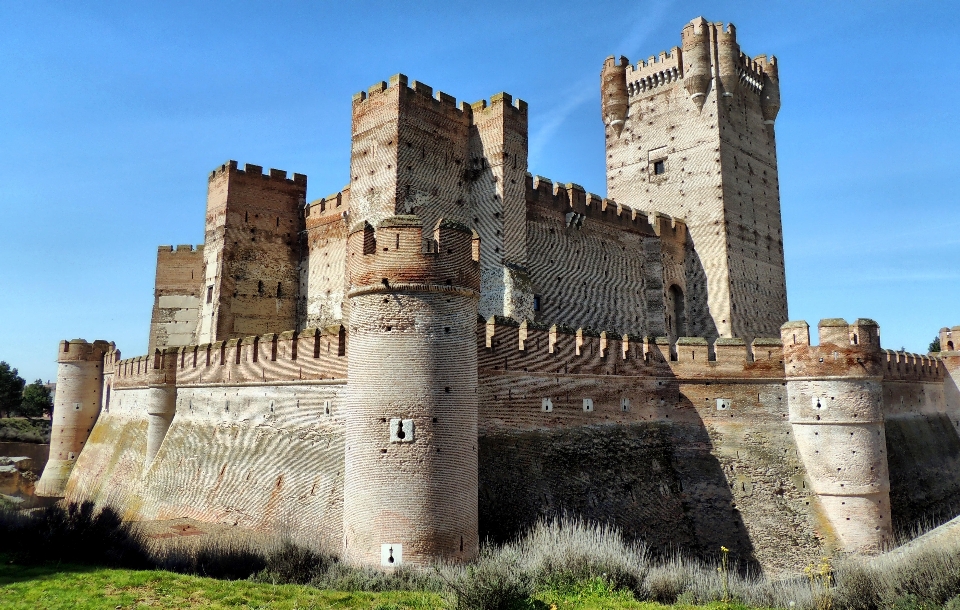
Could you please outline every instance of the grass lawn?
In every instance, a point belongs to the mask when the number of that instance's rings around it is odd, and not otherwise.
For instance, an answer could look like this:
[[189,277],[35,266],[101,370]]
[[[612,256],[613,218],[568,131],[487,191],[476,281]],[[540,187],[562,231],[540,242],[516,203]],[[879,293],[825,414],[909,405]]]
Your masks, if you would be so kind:
[[[369,593],[322,590],[306,586],[265,584],[246,581],[229,581],[183,575],[164,571],[109,569],[78,565],[58,565],[26,566],[11,563],[9,558],[0,556],[0,609],[62,609],[205,608],[215,609],[238,608],[290,609],[327,608],[358,610],[441,610],[444,606],[441,597],[434,593],[408,592]],[[671,607],[649,602],[637,602],[629,592],[613,592],[600,580],[581,587],[538,593],[528,606],[529,610],[665,610]],[[697,610],[747,610],[741,605],[715,603],[701,607]],[[684,606],[674,606],[675,610],[682,610]]]
[[386,610],[442,608],[441,597],[431,593],[405,592],[372,593],[327,591],[304,586],[259,584],[246,581],[227,581],[176,574],[170,572],[109,569],[70,565],[28,566],[12,565],[6,558],[0,566],[0,609],[69,609],[74,610],[127,608],[255,608],[288,609],[324,608]]

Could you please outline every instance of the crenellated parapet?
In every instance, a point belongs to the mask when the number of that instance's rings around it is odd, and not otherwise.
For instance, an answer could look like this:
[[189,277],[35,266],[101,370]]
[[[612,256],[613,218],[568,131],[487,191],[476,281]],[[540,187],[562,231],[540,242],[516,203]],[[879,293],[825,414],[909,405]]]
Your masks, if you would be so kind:
[[424,235],[421,218],[407,215],[391,217],[384,220],[375,228],[367,223],[355,226],[348,239],[348,262],[352,286],[349,296],[374,292],[388,292],[393,290],[466,291],[478,295],[480,286],[479,255],[479,239],[472,230],[460,223],[443,220],[438,221],[432,234]]
[[611,331],[543,324],[495,316],[478,322],[478,345],[480,368],[492,372],[496,371],[547,374],[647,376],[666,375],[689,380],[723,377],[776,379],[783,377],[782,345],[779,339],[757,338],[749,346],[741,339],[719,338],[712,343],[701,337],[681,337],[673,341],[666,337],[643,337]]
[[386,96],[401,96],[411,103],[428,107],[435,111],[440,112],[452,119],[462,121],[467,125],[471,124],[475,113],[481,114],[489,108],[501,105],[510,112],[526,115],[528,104],[519,98],[515,100],[507,93],[494,94],[489,101],[481,100],[472,103],[462,102],[458,103],[455,97],[440,91],[434,92],[433,87],[415,80],[411,81],[403,74],[395,74],[386,81],[381,81],[369,87],[367,91],[358,92],[353,97],[354,112],[363,112],[367,106],[382,104]]
[[635,67],[628,63],[625,70],[626,88],[630,96],[637,95],[680,80],[683,76],[682,55],[680,48],[674,46],[669,52],[663,51],[657,56],[651,56],[648,60],[638,62]]
[[299,185],[305,187],[307,183],[307,176],[303,174],[294,173],[292,178],[287,177],[287,171],[278,169],[270,168],[267,173],[263,172],[263,167],[258,165],[247,163],[240,169],[236,160],[230,160],[211,171],[208,177],[209,182],[232,175],[237,175],[249,178],[258,178],[263,180],[282,184]]
[[[526,181],[526,201],[528,206],[536,206],[557,212],[563,215],[567,228],[581,228],[586,220],[599,222],[618,228],[647,235],[653,235],[657,232],[652,225],[654,216],[649,216],[647,212],[635,210],[630,207],[585,191],[582,186],[572,183],[556,183],[544,177],[527,174]],[[668,217],[672,227],[683,224],[681,220]]]
[[347,330],[339,326],[321,329],[313,328],[252,336],[211,343],[199,344],[158,351],[153,354],[122,360],[115,364],[114,388],[140,388],[172,383],[177,386],[215,384],[253,384],[271,382],[316,381],[346,379]]

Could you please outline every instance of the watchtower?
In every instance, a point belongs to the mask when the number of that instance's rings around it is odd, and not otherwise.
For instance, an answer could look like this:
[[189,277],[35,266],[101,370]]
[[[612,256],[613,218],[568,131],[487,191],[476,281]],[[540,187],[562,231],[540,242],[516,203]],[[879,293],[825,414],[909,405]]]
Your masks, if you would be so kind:
[[699,17],[685,26],[681,34],[682,46],[632,66],[626,58],[607,57],[601,73],[602,115],[606,128],[607,178],[608,197],[633,208],[659,212],[684,219],[689,231],[685,277],[664,287],[666,300],[681,301],[686,328],[677,330],[679,335],[753,338],[774,336],[787,318],[787,311],[774,122],[780,107],[777,59],[761,55],[751,59],[740,51],[734,26],[710,23]]
[[348,239],[348,262],[351,273],[348,370],[344,496],[344,555],[359,563],[393,568],[401,563],[426,564],[438,559],[468,560],[478,553],[478,373],[476,339],[477,307],[480,286],[479,243],[473,232],[460,223],[439,220],[433,233],[423,236],[422,220],[414,215],[383,218],[375,231],[367,222],[355,225]]
[[265,175],[262,167],[247,163],[241,171],[235,161],[228,161],[209,175],[205,238],[203,252],[204,276],[202,285],[197,343],[209,343],[296,327],[300,255],[300,234],[303,229],[303,215],[301,211],[305,204],[307,177],[301,173],[287,179],[287,171],[272,169]]
[[100,413],[104,374],[104,355],[116,348],[113,344],[97,340],[93,344],[81,339],[60,342],[57,356],[58,368],[56,392],[53,412],[50,445],[50,457],[35,488],[35,495],[49,497],[63,497],[68,480],[78,457],[85,444]]
[[878,326],[873,320],[861,319],[849,325],[843,319],[826,319],[819,322],[819,346],[811,346],[807,322],[790,322],[782,326],[782,336],[790,422],[798,452],[826,517],[838,537],[840,546],[844,551],[877,552],[892,542],[892,530],[888,466],[882,404],[882,365]]

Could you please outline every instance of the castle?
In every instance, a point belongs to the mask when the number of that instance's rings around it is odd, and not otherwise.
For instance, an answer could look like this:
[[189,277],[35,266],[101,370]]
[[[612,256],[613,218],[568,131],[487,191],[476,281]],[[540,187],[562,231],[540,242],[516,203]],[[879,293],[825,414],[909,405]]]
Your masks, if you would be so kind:
[[709,554],[726,545],[741,560],[774,572],[794,570],[832,550],[873,553],[890,544],[895,530],[955,514],[960,495],[960,358],[951,329],[941,330],[942,353],[926,356],[882,350],[877,322],[821,319],[815,345],[806,322],[788,322],[774,125],[780,105],[777,60],[741,52],[734,28],[700,18],[682,28],[681,46],[637,64],[608,57],[601,70],[601,112],[606,136],[607,198],[528,173],[528,108],[504,92],[470,105],[399,74],[353,97],[350,185],[307,204],[307,176],[230,161],[209,174],[204,245],[159,248],[148,355],[123,360],[112,342],[61,341],[50,460],[37,487],[38,494],[114,505],[128,520],[192,519],[284,535],[337,550],[353,562],[383,567],[475,558],[481,539],[504,540],[543,517],[562,513],[613,524],[656,549]]

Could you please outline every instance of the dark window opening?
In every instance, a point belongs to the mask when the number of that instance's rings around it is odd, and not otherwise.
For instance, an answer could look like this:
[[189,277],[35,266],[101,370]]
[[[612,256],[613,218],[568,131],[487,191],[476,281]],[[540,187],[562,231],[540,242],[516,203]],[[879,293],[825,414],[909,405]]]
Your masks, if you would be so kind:
[[654,161],[654,175],[661,175],[665,173],[665,160]]
[[213,291],[213,286],[208,286],[207,288],[207,292],[206,303],[212,303]]
[[534,295],[533,300],[533,309],[536,313],[537,312],[541,311],[541,296],[539,295]]
[[276,295],[277,299],[282,297],[282,293],[281,284],[279,281],[277,285]]
[[686,336],[685,304],[683,291],[676,285],[671,285],[668,291],[666,307],[669,331],[672,337]]
[[258,292],[261,296],[264,292],[264,285],[262,280],[258,282]]

